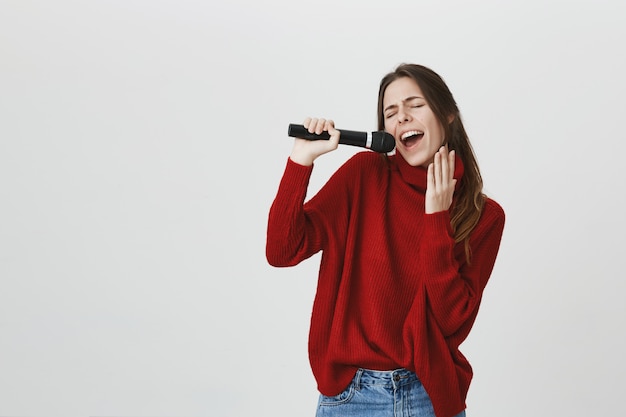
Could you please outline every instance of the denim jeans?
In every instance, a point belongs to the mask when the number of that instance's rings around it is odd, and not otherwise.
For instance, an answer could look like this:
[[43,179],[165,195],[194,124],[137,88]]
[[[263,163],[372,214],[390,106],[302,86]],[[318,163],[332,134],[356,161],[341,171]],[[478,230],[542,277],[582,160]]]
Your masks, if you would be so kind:
[[[376,371],[359,369],[349,386],[339,395],[332,397],[320,395],[318,404],[316,417],[420,417],[435,417],[431,401],[422,384],[413,372],[403,369],[392,371]],[[465,417],[464,410],[455,417]]]

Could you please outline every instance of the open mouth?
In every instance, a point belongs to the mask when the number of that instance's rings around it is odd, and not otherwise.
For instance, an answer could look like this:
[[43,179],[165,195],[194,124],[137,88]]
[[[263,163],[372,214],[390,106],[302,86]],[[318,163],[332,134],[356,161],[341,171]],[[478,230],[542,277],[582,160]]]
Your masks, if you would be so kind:
[[401,140],[404,145],[408,147],[411,147],[421,139],[423,138],[424,134],[424,132],[416,130],[412,130],[414,131],[409,131],[404,133],[401,137]]

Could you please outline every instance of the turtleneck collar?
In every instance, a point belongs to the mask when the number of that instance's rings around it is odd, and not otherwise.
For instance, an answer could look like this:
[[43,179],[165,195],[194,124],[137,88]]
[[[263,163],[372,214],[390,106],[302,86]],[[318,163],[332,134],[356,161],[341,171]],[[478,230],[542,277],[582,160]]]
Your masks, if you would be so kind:
[[[393,166],[395,166],[403,180],[421,192],[425,192],[427,187],[427,168],[419,166],[413,166],[409,165],[400,153],[396,152],[393,156],[389,156]],[[460,158],[456,157],[455,160],[455,168],[454,177],[457,181],[455,189],[458,190],[464,170],[463,164]]]

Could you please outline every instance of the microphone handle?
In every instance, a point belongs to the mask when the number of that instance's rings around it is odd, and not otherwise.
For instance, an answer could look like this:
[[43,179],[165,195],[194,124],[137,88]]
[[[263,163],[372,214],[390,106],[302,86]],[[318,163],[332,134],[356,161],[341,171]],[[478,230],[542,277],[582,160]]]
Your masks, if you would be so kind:
[[[339,143],[354,146],[365,147],[368,143],[368,133],[341,129],[337,129],[341,132]],[[320,134],[310,133],[303,125],[289,124],[288,132],[288,136],[309,140],[330,140],[330,135],[326,130]]]

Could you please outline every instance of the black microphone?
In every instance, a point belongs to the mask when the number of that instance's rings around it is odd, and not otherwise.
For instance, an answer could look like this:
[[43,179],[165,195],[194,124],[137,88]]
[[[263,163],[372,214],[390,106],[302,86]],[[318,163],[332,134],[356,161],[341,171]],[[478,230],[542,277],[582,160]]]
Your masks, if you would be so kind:
[[[392,151],[395,146],[395,138],[390,134],[383,131],[376,131],[370,133],[338,129],[340,133],[339,143],[349,145],[363,147],[377,152],[384,153]],[[288,136],[298,138],[309,140],[329,140],[330,136],[327,130],[318,135],[314,133],[310,133],[303,125],[289,124],[288,132]]]

